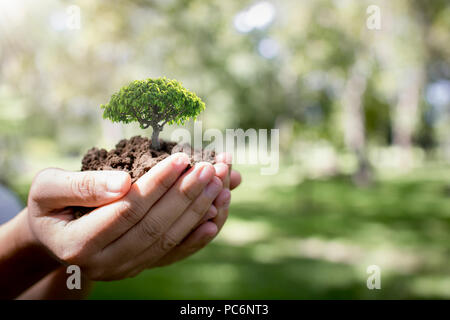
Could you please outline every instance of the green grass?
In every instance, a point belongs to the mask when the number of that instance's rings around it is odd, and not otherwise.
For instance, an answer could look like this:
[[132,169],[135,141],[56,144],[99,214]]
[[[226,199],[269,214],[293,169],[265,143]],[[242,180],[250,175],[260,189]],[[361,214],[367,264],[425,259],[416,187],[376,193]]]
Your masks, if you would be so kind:
[[[297,184],[298,176],[295,170],[284,168],[277,177],[261,177],[255,169],[243,168],[245,182],[239,190],[234,191],[230,217],[221,234],[211,245],[189,259],[168,267],[148,270],[134,278],[116,282],[97,283],[90,297],[94,299],[100,298],[143,299],[315,299],[450,298],[450,209],[449,170],[445,168],[433,171],[419,170],[407,175],[379,180],[369,188],[357,188],[344,177],[325,180],[306,180]],[[382,290],[368,290],[366,267],[373,264],[380,266]]]

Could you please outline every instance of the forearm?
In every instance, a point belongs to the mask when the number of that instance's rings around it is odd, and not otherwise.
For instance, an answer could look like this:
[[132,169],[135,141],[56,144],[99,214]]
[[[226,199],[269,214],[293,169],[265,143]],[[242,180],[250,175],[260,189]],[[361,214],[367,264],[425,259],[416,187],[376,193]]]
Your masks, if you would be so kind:
[[18,299],[25,300],[76,300],[86,298],[91,290],[92,282],[82,275],[81,280],[81,289],[68,290],[66,283],[68,276],[65,267],[60,267],[35,284],[19,296]]
[[51,257],[43,247],[35,241],[30,230],[27,217],[27,209],[25,209],[13,219],[0,227],[0,286],[2,289],[0,292],[0,299],[13,299],[51,272],[59,267],[60,263]]

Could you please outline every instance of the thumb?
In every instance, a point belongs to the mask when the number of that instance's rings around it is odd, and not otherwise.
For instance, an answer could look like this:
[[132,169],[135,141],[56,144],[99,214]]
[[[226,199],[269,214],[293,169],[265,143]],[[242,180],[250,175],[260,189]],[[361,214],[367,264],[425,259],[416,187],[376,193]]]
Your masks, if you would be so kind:
[[82,206],[91,207],[104,205],[120,198],[127,193],[131,185],[131,179],[128,173],[121,171],[99,171],[71,172],[58,169],[45,169],[38,174],[34,180],[30,192],[29,200],[33,201],[40,206],[53,209],[63,208],[69,206]]

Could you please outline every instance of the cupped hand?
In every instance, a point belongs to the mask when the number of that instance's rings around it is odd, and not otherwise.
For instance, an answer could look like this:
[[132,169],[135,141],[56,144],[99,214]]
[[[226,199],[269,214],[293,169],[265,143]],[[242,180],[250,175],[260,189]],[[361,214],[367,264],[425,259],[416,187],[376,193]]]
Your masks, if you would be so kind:
[[163,266],[168,265],[183,259],[193,254],[201,249],[211,242],[218,233],[225,223],[228,217],[231,195],[230,191],[239,186],[242,180],[240,173],[236,170],[232,170],[232,159],[230,154],[226,153],[221,153],[216,158],[215,168],[217,177],[221,178],[223,185],[223,190],[220,192],[207,212],[199,223],[196,229],[185,238],[182,243],[166,254],[163,258],[158,261],[157,266]]
[[[206,239],[211,240],[220,229],[229,198],[226,194],[221,198],[223,187],[228,177],[228,170],[221,170],[208,163],[199,163],[183,174],[189,162],[186,155],[179,153],[171,156],[158,164],[132,185],[128,174],[119,171],[85,172],[72,173],[56,169],[47,169],[38,174],[31,187],[28,204],[29,222],[34,238],[44,246],[62,263],[79,265],[83,272],[93,280],[113,280],[135,275],[144,269],[174,262],[191,254],[201,247]],[[89,214],[74,220],[70,206],[80,206],[99,207]],[[202,222],[205,216],[215,216],[212,221]]]

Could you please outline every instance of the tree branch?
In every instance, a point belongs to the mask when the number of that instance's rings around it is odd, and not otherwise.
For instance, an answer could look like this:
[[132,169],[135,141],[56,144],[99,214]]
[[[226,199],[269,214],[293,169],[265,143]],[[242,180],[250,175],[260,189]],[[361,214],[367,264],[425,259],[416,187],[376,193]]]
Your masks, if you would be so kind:
[[[160,129],[162,130],[165,124],[170,121],[173,120],[177,119],[180,115],[182,115],[183,112],[181,111],[178,113],[177,113],[172,116],[165,119],[163,123],[159,125]],[[168,113],[170,113],[169,111]]]
[[151,124],[150,122],[142,118],[138,115],[138,113],[133,106],[131,106],[131,110],[133,114],[137,120],[140,124],[143,129],[147,129]]

